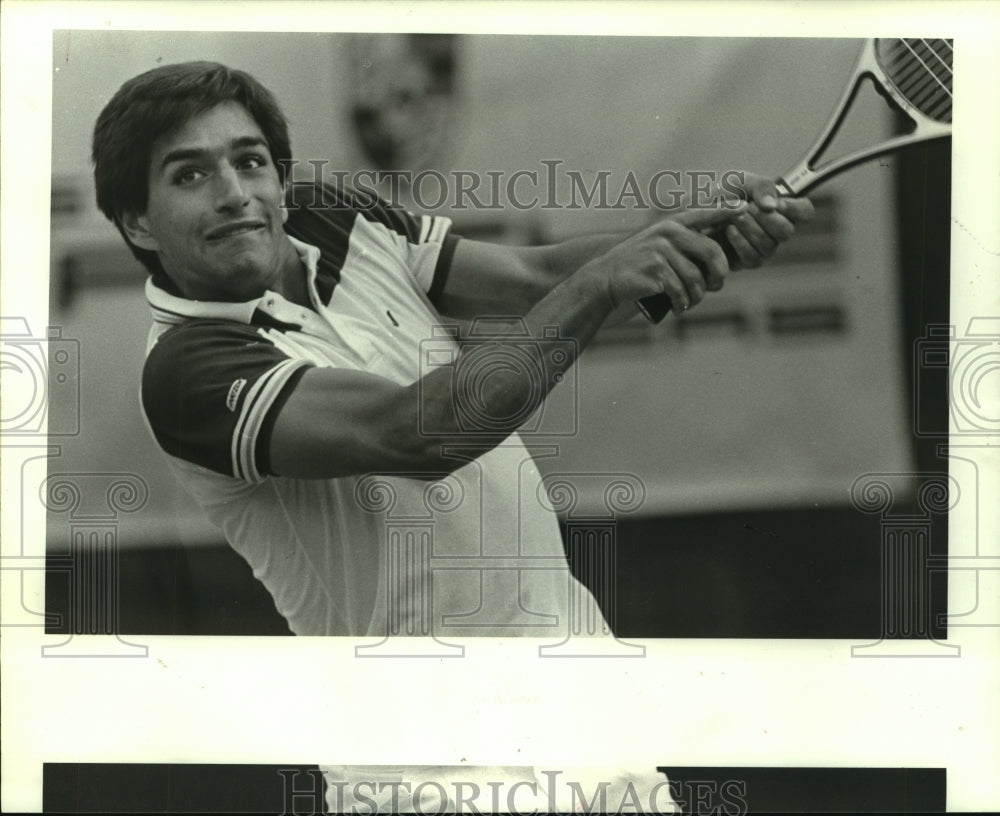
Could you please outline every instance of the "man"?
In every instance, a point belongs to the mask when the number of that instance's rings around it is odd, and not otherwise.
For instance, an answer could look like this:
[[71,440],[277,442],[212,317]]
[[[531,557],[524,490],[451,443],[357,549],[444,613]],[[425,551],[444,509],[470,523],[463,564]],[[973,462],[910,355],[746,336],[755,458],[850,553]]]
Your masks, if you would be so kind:
[[[559,640],[573,633],[572,610],[594,601],[568,572],[556,517],[543,499],[538,471],[516,429],[539,407],[612,312],[629,312],[640,298],[666,292],[677,310],[691,308],[722,285],[730,269],[721,246],[702,231],[721,228],[742,265],[756,266],[813,211],[807,200],[778,200],[773,184],[754,181],[748,206],[676,212],[634,236],[584,238],[549,247],[511,248],[459,239],[444,217],[412,216],[346,190],[288,184],[284,172],[291,155],[287,126],[273,95],[250,76],[209,62],[162,66],[128,81],[106,106],[95,127],[93,150],[98,204],[151,274],[145,289],[155,318],[141,387],[144,412],[153,434],[183,482],[268,589],[296,635],[531,636]],[[495,314],[519,317],[516,330],[494,335],[471,381],[455,375],[484,346],[472,335],[435,329]],[[421,354],[430,340],[442,365],[428,367]],[[513,365],[528,345],[538,367]],[[584,633],[608,634],[603,622]],[[561,353],[548,354],[555,337]]]

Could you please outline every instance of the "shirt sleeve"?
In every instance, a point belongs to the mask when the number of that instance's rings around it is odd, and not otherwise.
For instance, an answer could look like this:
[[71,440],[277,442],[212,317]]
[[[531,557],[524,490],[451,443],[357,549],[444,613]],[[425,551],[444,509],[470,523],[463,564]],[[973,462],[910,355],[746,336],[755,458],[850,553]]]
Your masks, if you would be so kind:
[[445,216],[412,213],[390,204],[370,190],[358,191],[326,183],[298,182],[291,185],[286,200],[290,215],[286,230],[293,236],[319,247],[324,256],[333,259],[335,265],[342,264],[348,237],[359,217],[378,229],[394,247],[399,260],[433,301],[445,285],[456,246],[461,238],[453,231],[451,219]]
[[377,200],[365,211],[367,220],[381,224],[398,238],[397,242],[405,257],[405,264],[418,283],[431,299],[444,288],[450,268],[455,246],[459,239],[453,232],[451,218],[424,214],[415,214],[402,209],[389,207],[383,200]]
[[278,412],[310,363],[291,359],[250,326],[222,321],[194,321],[165,333],[148,354],[142,375],[141,404],[157,443],[168,454],[221,473],[255,484],[271,473],[268,453],[271,430]]

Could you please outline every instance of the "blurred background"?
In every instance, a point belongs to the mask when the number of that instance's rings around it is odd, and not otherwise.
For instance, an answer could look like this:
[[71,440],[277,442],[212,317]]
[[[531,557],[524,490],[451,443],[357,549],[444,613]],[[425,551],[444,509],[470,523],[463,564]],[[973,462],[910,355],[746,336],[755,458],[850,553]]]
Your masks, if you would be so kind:
[[[431,35],[171,33],[73,30],[54,37],[50,325],[78,344],[78,377],[51,389],[50,421],[72,424],[78,396],[78,432],[65,436],[60,456],[36,464],[53,474],[137,474],[149,492],[141,512],[117,514],[119,632],[155,634],[288,634],[266,593],[174,481],[142,423],[137,392],[149,319],[142,290],[145,274],[94,206],[89,154],[92,123],[121,82],[156,65],[194,59],[216,60],[251,72],[275,92],[289,118],[298,177],[311,178],[310,160],[326,162],[326,171],[391,170],[538,173],[539,187],[519,186],[518,198],[546,197],[552,167],[558,207],[438,208],[452,217],[459,235],[502,242],[549,243],[584,233],[636,230],[657,215],[624,191],[630,173],[643,191],[657,172],[748,170],[777,176],[795,162],[826,121],[861,45],[853,40]],[[742,271],[691,314],[651,326],[641,319],[605,332],[577,365],[572,409],[575,434],[530,440],[559,446],[559,455],[538,462],[548,473],[629,474],[643,484],[644,500],[617,520],[614,584],[597,592],[620,637],[878,637],[882,628],[881,517],[860,512],[851,502],[851,485],[864,473],[944,470],[931,439],[914,432],[917,411],[926,421],[945,410],[943,382],[913,367],[914,344],[930,325],[948,320],[949,146],[936,144],[863,165],[815,192],[817,215],[764,269]],[[900,126],[873,92],[833,151]],[[592,184],[605,172],[609,201],[621,208],[569,207],[568,170]],[[47,577],[47,610],[62,616],[49,630],[71,627],[69,579],[56,568]],[[601,480],[587,478],[570,519],[605,513]],[[52,512],[47,544],[55,560],[67,551],[71,524],[65,512]],[[895,510],[906,515],[913,481],[903,476]],[[934,551],[946,547],[945,519],[934,519]],[[933,584],[933,609],[944,611],[944,581]],[[399,198],[412,206],[414,192],[403,184]],[[427,183],[422,200],[437,199],[435,184]]]

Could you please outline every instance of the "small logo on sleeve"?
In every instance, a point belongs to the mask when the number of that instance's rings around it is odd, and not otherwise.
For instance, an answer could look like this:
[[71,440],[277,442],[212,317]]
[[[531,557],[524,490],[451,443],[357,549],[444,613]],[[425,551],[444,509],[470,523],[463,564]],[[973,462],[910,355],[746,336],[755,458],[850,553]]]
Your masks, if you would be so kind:
[[235,412],[239,396],[248,381],[242,377],[233,382],[229,390],[226,401],[226,406],[231,412]]

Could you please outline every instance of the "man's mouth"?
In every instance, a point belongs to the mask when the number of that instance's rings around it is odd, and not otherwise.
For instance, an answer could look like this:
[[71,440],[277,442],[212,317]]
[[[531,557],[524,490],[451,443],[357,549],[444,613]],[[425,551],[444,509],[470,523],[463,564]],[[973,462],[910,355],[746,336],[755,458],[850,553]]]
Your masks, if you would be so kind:
[[206,235],[207,240],[212,241],[222,240],[246,234],[260,230],[264,228],[264,224],[259,221],[244,221],[230,224],[214,229]]

